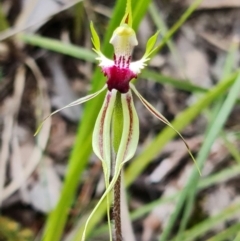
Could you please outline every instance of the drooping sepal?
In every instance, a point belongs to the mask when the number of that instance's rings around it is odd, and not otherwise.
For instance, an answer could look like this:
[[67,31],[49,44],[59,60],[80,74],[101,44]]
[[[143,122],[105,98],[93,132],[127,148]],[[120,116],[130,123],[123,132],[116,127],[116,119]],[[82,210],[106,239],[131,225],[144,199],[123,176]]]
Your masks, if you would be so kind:
[[169,121],[159,112],[140,94],[137,90],[134,85],[130,84],[130,87],[140,100],[143,104],[150,112],[151,113],[157,118],[171,128],[177,133],[182,140],[186,147],[188,152],[195,164],[198,170],[200,175],[201,175],[201,172],[197,163],[186,141],[179,131],[175,129]]
[[42,127],[45,121],[52,116],[57,113],[64,109],[74,106],[79,105],[90,100],[94,98],[102,92],[107,88],[106,84],[102,89],[94,93],[78,99],[79,100],[74,101],[67,105],[53,112],[49,115],[43,119],[43,120],[37,129],[34,135],[35,137],[38,134]]

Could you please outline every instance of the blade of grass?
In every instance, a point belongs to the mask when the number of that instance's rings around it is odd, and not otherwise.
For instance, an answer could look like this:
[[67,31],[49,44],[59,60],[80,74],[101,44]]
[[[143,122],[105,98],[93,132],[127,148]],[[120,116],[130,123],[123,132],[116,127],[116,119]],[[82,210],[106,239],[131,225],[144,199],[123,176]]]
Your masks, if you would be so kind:
[[144,1],[132,1],[133,3],[132,9],[133,11],[133,28],[136,32],[137,31],[139,24],[146,14],[148,8],[151,1],[152,0],[146,0]]
[[[233,237],[233,235],[235,235],[240,229],[240,223],[237,223],[231,226],[219,233],[215,235],[215,236],[208,239],[206,240],[209,241],[225,241],[225,240]],[[240,240],[240,239],[237,239],[238,240],[233,240],[236,241]],[[238,237],[240,238],[240,236]]]
[[155,71],[154,71],[147,69],[142,72],[141,77],[151,80],[153,80],[159,83],[165,84],[169,84],[173,86],[178,89],[193,92],[199,92],[204,93],[208,91],[208,89],[195,85],[192,84],[186,80],[181,80],[170,77],[160,74]]
[[240,230],[237,235],[233,241],[239,241],[240,239]]
[[[186,241],[190,241],[194,240],[199,237],[203,236],[205,233],[209,231],[214,227],[220,223],[221,223],[227,220],[240,211],[240,202],[233,204],[227,208],[217,215],[214,216],[202,222],[190,229],[184,232],[184,234],[182,238],[182,240]],[[171,241],[176,241],[176,239],[172,239]]]
[[153,55],[162,49],[162,47],[170,40],[173,35],[185,22],[192,14],[197,8],[201,3],[204,0],[195,0],[182,15],[178,21],[173,25],[164,37],[160,44],[158,45],[156,50],[154,51]]
[[[154,2],[150,4],[149,8],[149,12],[154,22],[154,23],[158,30],[159,29],[162,36],[164,36],[167,34],[168,30],[163,18],[161,10],[159,12],[159,10]],[[175,62],[179,69],[183,69],[183,66],[182,59],[177,50],[174,43],[170,38],[168,42],[167,41],[167,45],[173,57]],[[186,75],[183,72],[184,76]]]
[[[213,121],[212,127],[207,134],[204,142],[200,150],[196,159],[200,168],[202,168],[208,155],[212,145],[214,141],[218,135],[227,119],[234,105],[240,90],[240,73],[232,86],[226,99],[223,104],[221,109],[216,117]],[[175,210],[171,216],[167,225],[163,232],[160,241],[166,241],[173,227],[186,198],[188,193],[192,193],[196,192],[196,187],[199,177],[196,170],[194,168],[185,188],[181,194],[177,202]]]
[[49,38],[31,34],[22,34],[20,35],[19,36],[20,40],[24,41],[25,43],[29,44],[43,48],[73,57],[86,60],[87,61],[92,62],[96,62],[95,57],[96,59],[96,54],[92,51],[75,45],[63,43],[63,42]]

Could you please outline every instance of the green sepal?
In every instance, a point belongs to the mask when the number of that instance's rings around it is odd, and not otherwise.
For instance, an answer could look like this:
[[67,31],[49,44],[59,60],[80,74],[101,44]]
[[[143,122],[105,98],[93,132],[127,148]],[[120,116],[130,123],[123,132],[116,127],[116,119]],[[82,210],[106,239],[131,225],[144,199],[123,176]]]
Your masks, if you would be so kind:
[[104,87],[98,91],[94,93],[78,99],[63,107],[53,112],[49,115],[43,119],[43,120],[38,127],[35,133],[34,132],[34,136],[36,136],[38,134],[42,127],[45,121],[49,118],[62,110],[63,110],[70,107],[74,106],[79,105],[88,101],[94,98],[106,89],[107,87],[105,84]]
[[160,31],[158,30],[154,35],[150,37],[148,41],[146,46],[146,50],[144,54],[143,58],[147,58],[146,59],[155,51],[157,47],[154,48],[155,42],[156,44],[157,38],[158,36]]
[[99,37],[96,31],[92,22],[92,20],[90,24],[90,28],[92,36],[92,38],[91,39],[94,46],[93,50],[97,53],[101,53],[101,45]]
[[159,112],[144,98],[143,97],[137,90],[134,85],[130,84],[130,87],[140,100],[143,104],[150,112],[151,113],[157,118],[168,126],[176,132],[182,140],[186,147],[188,152],[194,163],[195,164],[198,171],[201,176],[201,172],[199,166],[192,153],[186,141],[179,131],[175,129],[175,127]]

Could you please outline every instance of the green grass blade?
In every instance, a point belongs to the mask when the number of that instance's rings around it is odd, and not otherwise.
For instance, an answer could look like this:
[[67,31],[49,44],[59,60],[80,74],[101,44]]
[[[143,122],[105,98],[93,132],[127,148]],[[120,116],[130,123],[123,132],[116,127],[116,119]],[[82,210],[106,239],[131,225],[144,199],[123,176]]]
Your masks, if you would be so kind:
[[195,85],[192,84],[186,80],[181,80],[166,76],[151,70],[146,69],[142,71],[141,77],[158,82],[159,83],[165,84],[169,84],[173,86],[178,89],[187,91],[192,92],[199,92],[204,93],[208,91],[208,89]]
[[[209,231],[213,228],[220,223],[225,221],[235,215],[235,214],[240,212],[240,204],[239,202],[235,204],[233,204],[227,208],[217,215],[214,216],[206,220],[195,226],[189,230],[185,231],[183,236],[182,239],[182,240],[186,241],[190,241],[194,240],[199,237],[200,237],[204,234]],[[172,239],[171,241],[176,241],[176,239]]]
[[[232,241],[232,237],[240,230],[240,223],[237,223],[233,225],[219,233],[215,235],[215,236],[208,239],[206,240],[209,241],[222,241],[229,240],[231,238]],[[239,241],[240,239],[240,235],[239,238],[233,241]]]
[[240,230],[234,240],[235,241],[239,241],[240,239]]
[[63,54],[73,57],[86,60],[87,61],[92,62],[96,62],[95,57],[96,59],[96,55],[93,51],[74,45],[70,44],[66,44],[58,40],[50,39],[52,38],[43,37],[38,35],[26,34],[23,34],[19,35],[20,39],[26,43],[53,51]]
[[[164,45],[170,40],[173,35],[184,23],[192,14],[197,8],[203,0],[195,0],[182,15],[178,21],[174,24],[164,37],[160,44],[158,45],[156,50],[154,51],[155,53],[161,50]],[[154,56],[154,53],[153,54]]]
[[[208,133],[202,146],[198,154],[197,160],[199,167],[203,167],[208,155],[212,145],[214,141],[218,135],[227,119],[234,105],[240,90],[240,73],[232,86],[230,91],[226,99],[223,104],[221,109],[218,114],[214,120],[211,128]],[[166,227],[163,232],[160,241],[166,241],[173,227],[181,209],[188,193],[192,192],[192,193],[196,192],[196,187],[199,177],[195,169],[193,169],[192,173],[185,188],[180,196],[176,206],[175,210],[170,219]]]
[[134,0],[132,1],[133,17],[133,28],[136,32],[137,31],[139,24],[146,14],[146,12],[148,8],[151,1],[152,0],[138,1]]
[[[168,32],[168,30],[163,18],[161,10],[160,12],[154,2],[150,4],[149,11],[149,12],[157,28],[160,32],[161,36],[165,36]],[[173,41],[169,38],[167,45],[173,57],[175,62],[179,69],[181,69],[183,68],[183,64],[181,60],[182,59],[178,52],[176,47]]]

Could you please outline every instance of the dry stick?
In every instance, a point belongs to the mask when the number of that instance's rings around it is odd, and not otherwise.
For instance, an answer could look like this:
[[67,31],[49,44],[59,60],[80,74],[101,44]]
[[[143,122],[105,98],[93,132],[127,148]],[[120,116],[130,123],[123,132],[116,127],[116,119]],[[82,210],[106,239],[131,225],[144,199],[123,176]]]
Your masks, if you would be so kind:
[[115,223],[115,241],[122,241],[122,237],[121,220],[121,171],[120,173],[116,183],[114,187],[114,198],[113,215]]

